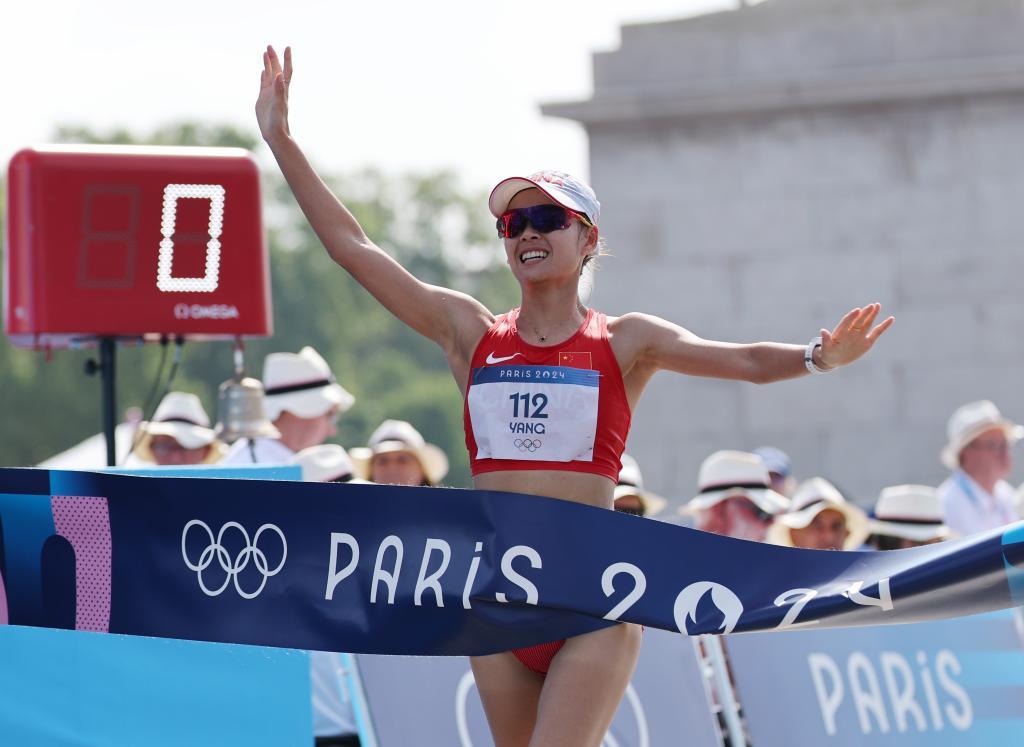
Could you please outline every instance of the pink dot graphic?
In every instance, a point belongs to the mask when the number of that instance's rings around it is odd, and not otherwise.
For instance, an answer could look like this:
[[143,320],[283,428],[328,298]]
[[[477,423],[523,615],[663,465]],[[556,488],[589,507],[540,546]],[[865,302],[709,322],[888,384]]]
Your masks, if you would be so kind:
[[76,629],[97,632],[109,632],[111,602],[111,565],[112,551],[108,504],[107,499],[102,497],[53,496],[51,505],[56,533],[68,540],[74,551],[76,559]]

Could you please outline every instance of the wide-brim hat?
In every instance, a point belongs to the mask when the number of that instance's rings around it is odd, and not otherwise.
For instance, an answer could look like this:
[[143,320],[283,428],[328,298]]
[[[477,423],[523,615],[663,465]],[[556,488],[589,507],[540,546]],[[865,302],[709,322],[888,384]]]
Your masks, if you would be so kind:
[[560,206],[585,214],[592,225],[597,226],[600,216],[600,204],[592,188],[585,181],[564,172],[547,170],[538,172],[526,177],[510,177],[502,180],[492,189],[488,201],[489,210],[496,218],[502,215],[515,195],[526,189],[537,188]]
[[667,506],[667,499],[644,488],[642,475],[637,461],[628,454],[621,454],[621,467],[617,484],[614,489],[613,501],[626,496],[636,496],[642,504],[645,517],[650,517],[659,513]]
[[874,510],[874,516],[869,522],[869,530],[873,534],[896,537],[917,542],[925,542],[948,539],[952,534],[945,522],[943,503],[935,488],[919,485],[907,484],[887,487],[882,490]]
[[766,532],[765,542],[781,546],[794,547],[789,529],[801,529],[807,527],[819,513],[825,510],[836,510],[844,516],[848,534],[843,546],[843,550],[850,550],[860,547],[870,534],[868,519],[866,513],[858,507],[848,502],[834,485],[823,478],[815,477],[807,480],[798,487],[792,499],[790,510],[777,516]]
[[759,456],[747,452],[724,450],[711,454],[701,465],[698,477],[698,494],[678,510],[680,514],[688,515],[710,508],[724,500],[735,497],[747,498],[765,513],[775,515],[785,511],[789,506],[789,499],[772,489],[770,477],[765,463]]
[[274,422],[285,410],[301,418],[316,418],[335,408],[340,412],[348,410],[356,399],[337,382],[328,364],[312,347],[306,346],[298,354],[288,353],[272,353],[266,357],[263,370],[264,404],[267,418]]
[[301,450],[294,456],[292,463],[300,466],[302,470],[302,480],[309,482],[327,482],[338,481],[354,475],[354,470],[352,461],[344,448],[337,444],[320,444]]
[[372,479],[372,461],[375,455],[387,452],[403,451],[412,454],[420,464],[427,482],[433,485],[439,484],[449,470],[449,461],[443,450],[433,444],[425,442],[421,434],[408,421],[386,420],[371,434],[367,447],[356,447],[349,450],[349,455],[352,461],[354,472],[359,478],[366,480]]
[[227,445],[217,440],[214,429],[210,425],[210,420],[198,397],[194,394],[183,392],[171,391],[161,401],[151,420],[140,423],[138,439],[134,451],[137,456],[147,461],[157,462],[150,448],[153,436],[168,436],[174,438],[184,449],[193,449],[213,445],[202,463],[207,464],[216,462],[226,453]]
[[942,450],[940,456],[943,464],[950,469],[956,469],[959,465],[959,455],[964,448],[984,432],[996,428],[1002,429],[1011,445],[1024,437],[1024,427],[1004,418],[994,403],[988,400],[982,400],[965,404],[954,412],[947,424],[947,444]]

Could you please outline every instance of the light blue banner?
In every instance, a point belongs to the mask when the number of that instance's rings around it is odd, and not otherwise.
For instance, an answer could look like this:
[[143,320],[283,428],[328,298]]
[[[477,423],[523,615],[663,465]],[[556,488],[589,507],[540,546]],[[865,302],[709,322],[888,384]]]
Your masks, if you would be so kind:
[[732,670],[752,739],[755,745],[913,747],[1009,747],[1024,743],[1024,661],[1019,612],[1009,611],[940,622],[843,630],[809,630],[768,637],[758,634],[727,637],[726,643]]
[[7,626],[0,630],[0,744],[12,747],[67,747],[72,744],[93,747],[181,747],[185,745],[261,746],[311,745],[312,719],[308,654],[302,651]]

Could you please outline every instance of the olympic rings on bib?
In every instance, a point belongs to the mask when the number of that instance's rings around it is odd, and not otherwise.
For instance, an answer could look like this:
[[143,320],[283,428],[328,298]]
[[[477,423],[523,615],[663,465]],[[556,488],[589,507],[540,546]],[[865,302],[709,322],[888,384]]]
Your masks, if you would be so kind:
[[[256,532],[251,541],[247,531],[239,523],[232,521],[225,523],[219,531],[215,539],[211,528],[202,521],[194,519],[188,522],[183,529],[181,542],[182,556],[188,569],[196,572],[200,589],[208,596],[218,596],[233,582],[237,592],[242,598],[253,599],[261,593],[269,578],[280,572],[284,565],[287,555],[287,544],[283,532],[274,524],[263,524]],[[268,562],[267,554],[258,546],[263,533],[268,530],[276,533],[280,539],[282,556],[275,568],[271,569]],[[186,547],[186,539],[190,529],[195,526],[203,528],[210,539],[195,563],[190,559]],[[237,576],[248,566],[250,559],[262,578],[256,591],[249,592],[242,589]],[[224,534],[230,529],[235,529],[241,534],[244,545],[233,560],[223,543]],[[213,564],[214,558],[226,576],[219,587],[212,589],[205,584],[203,572]]]
[[515,439],[514,446],[522,452],[528,452],[532,453],[538,450],[542,445],[542,441],[539,439]]

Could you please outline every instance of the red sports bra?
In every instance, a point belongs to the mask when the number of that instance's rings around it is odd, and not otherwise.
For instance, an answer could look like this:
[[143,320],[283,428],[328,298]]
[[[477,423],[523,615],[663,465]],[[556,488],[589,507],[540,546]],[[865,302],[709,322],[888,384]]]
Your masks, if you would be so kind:
[[631,414],[619,366],[609,342],[606,316],[590,308],[579,331],[558,346],[541,347],[524,342],[517,333],[518,308],[498,317],[474,351],[464,405],[464,427],[472,474],[511,470],[560,470],[601,474],[616,483],[631,421]]

